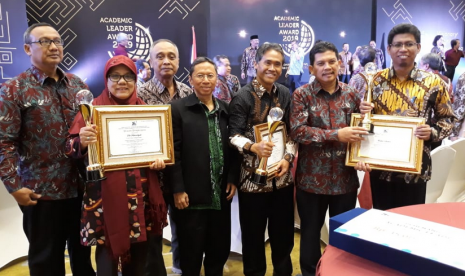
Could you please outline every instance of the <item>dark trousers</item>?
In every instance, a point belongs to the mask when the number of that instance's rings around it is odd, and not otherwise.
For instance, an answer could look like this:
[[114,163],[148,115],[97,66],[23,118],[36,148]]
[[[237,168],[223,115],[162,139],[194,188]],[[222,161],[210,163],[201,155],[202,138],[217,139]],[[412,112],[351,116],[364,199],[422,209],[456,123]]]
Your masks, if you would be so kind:
[[[132,243],[130,249],[130,258],[128,262],[123,264],[122,269],[122,276],[140,276],[144,275],[145,271],[145,265],[147,256],[148,246],[148,242],[140,242],[138,243]],[[97,245],[95,256],[97,267],[97,272],[98,276],[118,276],[118,261],[114,259],[110,254],[109,249],[104,245]]]
[[426,195],[426,183],[423,182],[419,183],[414,183],[413,179],[409,184],[405,183],[404,179],[394,179],[390,182],[379,179],[379,174],[375,174],[371,171],[370,175],[371,187],[372,192],[373,208],[382,210],[418,204],[424,204]]
[[239,192],[239,209],[242,237],[242,249],[243,257],[244,275],[249,276],[264,276],[266,272],[266,260],[264,240],[265,240],[265,232],[268,222],[268,229],[270,244],[272,252],[271,257],[274,270],[273,275],[278,276],[290,276],[292,273],[292,264],[290,255],[294,245],[294,205],[293,198],[294,186],[287,187],[267,193],[255,193]]
[[290,91],[291,95],[295,90],[301,86],[301,78],[302,74],[298,74],[300,75],[289,75],[288,78],[289,87],[288,87]]
[[323,226],[328,208],[330,217],[332,217],[355,208],[357,196],[357,191],[352,192],[340,195],[329,195],[309,193],[297,188],[296,195],[297,205],[301,222],[300,262],[302,275],[305,276],[315,275],[318,262],[321,257],[320,236],[322,226]]
[[144,259],[146,260],[145,267],[145,276],[166,276],[167,274],[165,265],[162,252],[163,248],[163,239],[162,235],[155,235],[149,233],[147,241],[147,255]]
[[80,219],[82,198],[71,198],[73,199],[53,200],[38,200],[37,205],[33,206],[20,206],[23,213],[23,228],[29,242],[28,261],[30,275],[35,276],[65,276],[65,271],[64,254],[66,243],[68,243],[68,249],[72,271],[74,276],[95,276],[90,257],[91,253],[91,248],[80,245]]
[[176,228],[177,229],[175,221],[173,220],[171,215],[173,211],[174,205],[174,204],[168,206],[170,215],[169,217],[169,221],[171,230],[171,247],[172,257],[173,267],[180,269],[181,265],[180,264],[179,239],[178,241],[177,232]]
[[348,75],[342,74],[344,75],[339,75],[339,81],[340,81],[347,84],[349,83],[351,76],[349,73]]
[[205,276],[219,276],[223,275],[224,266],[229,256],[230,251],[231,233],[231,206],[230,202],[226,202],[221,206],[221,210],[198,210],[186,209],[180,210],[173,207],[173,219],[177,226],[177,234],[179,242],[182,276],[199,276],[202,265],[202,259],[204,258],[203,264],[205,272]]
[[447,71],[443,74],[448,77],[451,81],[452,83],[455,73],[456,66],[449,65],[445,64]]

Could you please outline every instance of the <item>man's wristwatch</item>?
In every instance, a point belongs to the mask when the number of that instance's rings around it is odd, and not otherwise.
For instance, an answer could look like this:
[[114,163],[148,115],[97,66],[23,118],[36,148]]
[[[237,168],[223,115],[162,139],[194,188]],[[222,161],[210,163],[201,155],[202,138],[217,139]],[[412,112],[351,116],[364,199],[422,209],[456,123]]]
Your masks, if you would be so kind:
[[285,160],[289,162],[291,166],[293,165],[294,157],[294,155],[290,153],[286,153],[283,158]]

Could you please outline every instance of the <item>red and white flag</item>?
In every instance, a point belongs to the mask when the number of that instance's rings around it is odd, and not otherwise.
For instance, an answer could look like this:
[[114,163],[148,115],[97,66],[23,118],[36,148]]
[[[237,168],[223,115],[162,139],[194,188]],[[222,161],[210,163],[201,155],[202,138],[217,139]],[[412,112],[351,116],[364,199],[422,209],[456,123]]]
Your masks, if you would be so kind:
[[191,64],[193,63],[195,59],[197,59],[196,41],[195,31],[194,26],[192,26],[192,33],[193,37],[192,41],[191,56]]

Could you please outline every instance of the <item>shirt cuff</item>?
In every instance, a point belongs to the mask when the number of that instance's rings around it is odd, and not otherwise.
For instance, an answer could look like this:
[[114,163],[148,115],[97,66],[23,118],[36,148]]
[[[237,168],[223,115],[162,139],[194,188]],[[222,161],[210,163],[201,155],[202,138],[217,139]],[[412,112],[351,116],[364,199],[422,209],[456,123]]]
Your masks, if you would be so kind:
[[[243,153],[244,148],[248,143],[250,146],[254,143],[251,140],[245,137],[238,135],[236,135],[230,138],[230,144],[237,148],[240,153]],[[249,147],[248,149],[250,149]]]
[[338,136],[338,129],[334,130],[328,130],[326,134],[326,140],[329,141],[339,141]]

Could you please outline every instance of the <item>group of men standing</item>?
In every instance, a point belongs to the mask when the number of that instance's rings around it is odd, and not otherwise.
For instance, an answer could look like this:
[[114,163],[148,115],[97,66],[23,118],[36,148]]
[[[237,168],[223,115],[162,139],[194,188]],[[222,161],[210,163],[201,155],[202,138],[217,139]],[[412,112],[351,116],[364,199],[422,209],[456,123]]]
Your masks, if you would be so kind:
[[[247,77],[247,84],[241,88],[238,79],[231,76],[229,60],[224,56],[215,57],[219,78],[215,88],[216,97],[230,102],[228,111],[230,144],[240,155],[239,190],[239,207],[243,247],[244,275],[266,275],[266,264],[264,238],[266,226],[269,232],[274,275],[292,275],[291,253],[294,243],[294,182],[296,187],[296,199],[301,221],[300,265],[303,275],[315,275],[318,261],[321,256],[319,234],[328,208],[331,217],[354,208],[359,185],[356,170],[345,165],[346,143],[360,141],[367,132],[363,127],[350,127],[350,116],[354,112],[424,117],[427,124],[416,127],[413,135],[425,141],[422,164],[422,173],[418,175],[375,171],[370,173],[374,208],[385,209],[425,202],[426,182],[431,178],[431,144],[448,136],[455,118],[446,89],[438,75],[418,70],[414,61],[421,48],[419,30],[412,24],[399,24],[389,32],[387,50],[392,59],[392,67],[380,71],[374,85],[373,103],[366,102],[357,90],[338,79],[343,61],[333,43],[323,41],[316,43],[310,51],[310,71],[316,80],[296,89],[292,95],[287,88],[277,82],[282,73],[285,55],[283,49],[277,43],[266,43],[258,47],[258,36],[251,37],[251,46],[246,49],[241,78]],[[87,87],[77,76],[62,72],[58,67],[63,55],[63,43],[57,31],[49,26],[42,26],[25,33],[25,48],[33,66],[25,72],[2,86],[0,97],[0,172],[2,180],[23,210],[25,231],[30,243],[29,260],[31,275],[64,275],[63,250],[67,241],[74,275],[95,275],[90,265],[90,252],[78,244],[80,195],[81,181],[74,163],[63,155],[67,132],[76,112],[75,93]],[[190,87],[174,80],[179,64],[179,54],[175,43],[162,38],[152,44],[149,61],[155,75],[151,79],[144,61],[138,68],[139,75],[146,80],[137,91],[137,96],[150,105],[167,104],[174,100],[186,97],[193,93]],[[276,177],[268,180],[264,186],[249,180],[262,157],[270,157],[275,144],[266,140],[256,141],[253,126],[267,122],[267,117],[272,107],[280,107],[284,112],[283,121],[288,133],[282,160],[278,160]],[[161,237],[149,241],[150,247],[146,275],[166,275],[161,256]],[[179,206],[183,195],[169,190],[172,185],[163,185],[170,181],[162,172],[160,179],[171,211]],[[292,78],[300,75],[303,56],[294,41],[289,74]],[[299,156],[294,180],[290,172],[299,145]],[[372,171],[368,164],[360,162],[355,169],[366,171]],[[38,132],[36,118],[43,120]],[[210,75],[197,76],[204,82]],[[176,240],[176,223],[171,225]],[[180,265],[174,253],[174,266]]]

